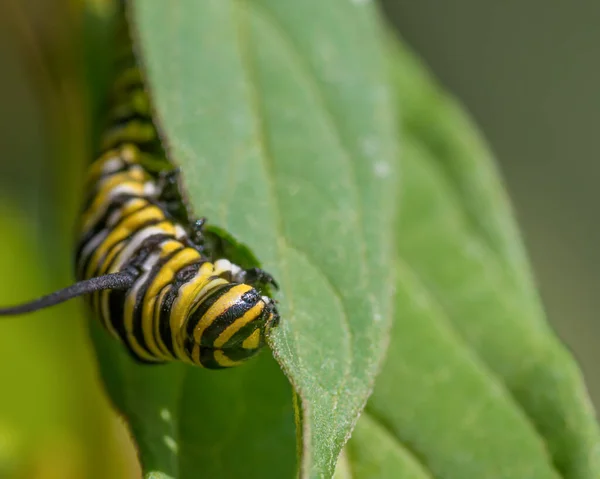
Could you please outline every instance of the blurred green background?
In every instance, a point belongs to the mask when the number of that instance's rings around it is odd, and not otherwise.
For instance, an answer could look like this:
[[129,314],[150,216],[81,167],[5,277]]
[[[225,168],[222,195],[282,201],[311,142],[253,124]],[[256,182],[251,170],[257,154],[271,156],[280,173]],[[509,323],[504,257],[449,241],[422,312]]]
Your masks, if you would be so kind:
[[[385,14],[430,66],[445,87],[459,97],[474,116],[496,154],[510,192],[551,322],[579,359],[596,405],[600,405],[600,383],[595,365],[600,357],[596,344],[600,329],[594,314],[600,307],[599,287],[600,233],[594,214],[600,195],[596,185],[600,177],[594,141],[600,107],[600,68],[598,64],[600,45],[600,4],[590,1],[531,0],[527,2],[500,2],[468,0],[383,0]],[[0,3],[0,156],[0,304],[16,303],[70,282],[73,221],[79,206],[81,169],[91,155],[100,99],[109,75],[111,0],[7,0]],[[73,303],[31,317],[0,321],[0,478],[129,478],[139,476],[133,450],[121,421],[112,413],[98,381],[81,305]]]
[[460,99],[473,116],[494,151],[511,197],[546,309],[549,320],[580,362],[596,409],[600,406],[600,347],[600,324],[597,313],[600,309],[600,226],[597,207],[600,203],[600,165],[596,143],[600,121],[600,3],[593,1],[532,0],[516,2],[502,2],[474,0],[383,0],[386,13],[406,41],[418,52],[446,88]]

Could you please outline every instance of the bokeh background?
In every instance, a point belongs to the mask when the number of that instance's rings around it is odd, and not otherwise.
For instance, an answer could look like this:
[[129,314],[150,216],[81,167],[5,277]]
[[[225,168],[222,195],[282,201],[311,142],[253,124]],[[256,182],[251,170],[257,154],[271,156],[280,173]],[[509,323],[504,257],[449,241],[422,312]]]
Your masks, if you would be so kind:
[[[473,115],[496,155],[519,221],[550,321],[578,358],[597,408],[600,404],[599,359],[600,326],[595,316],[600,307],[600,233],[595,210],[600,201],[600,162],[596,161],[600,103],[600,27],[600,3],[591,1],[531,0],[523,2],[501,2],[474,0],[381,0],[384,13],[405,40],[420,54],[446,89],[456,95]],[[6,0],[0,3],[0,288],[0,305],[24,300],[70,282],[73,221],[81,196],[82,158],[90,158],[102,92],[109,77],[111,2],[106,0]],[[98,382],[81,304],[72,303],[32,317],[0,322],[0,478],[129,478],[138,476],[134,450],[119,419],[112,412]]]
[[597,409],[600,405],[600,225],[600,166],[598,145],[600,116],[600,3],[593,1],[530,0],[515,2],[498,2],[491,0],[383,0],[386,14],[406,41],[418,52],[448,91],[458,97],[470,112],[494,151],[514,206],[550,322],[578,358]]

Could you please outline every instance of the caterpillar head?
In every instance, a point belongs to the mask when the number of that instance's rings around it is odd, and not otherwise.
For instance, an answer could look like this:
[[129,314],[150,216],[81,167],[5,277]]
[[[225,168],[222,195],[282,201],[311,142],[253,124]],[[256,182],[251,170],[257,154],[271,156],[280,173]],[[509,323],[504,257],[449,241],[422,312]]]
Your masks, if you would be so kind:
[[188,319],[186,327],[186,349],[192,361],[205,367],[215,369],[236,366],[258,353],[265,344],[269,331],[279,323],[279,315],[272,299],[259,293],[255,288],[243,283],[228,283],[217,286],[207,295],[200,300],[198,305]]

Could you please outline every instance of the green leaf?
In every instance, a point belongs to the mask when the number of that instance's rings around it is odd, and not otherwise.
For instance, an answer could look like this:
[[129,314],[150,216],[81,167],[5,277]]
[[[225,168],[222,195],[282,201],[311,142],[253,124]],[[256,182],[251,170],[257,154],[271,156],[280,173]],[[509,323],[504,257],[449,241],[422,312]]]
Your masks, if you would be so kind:
[[[136,440],[146,477],[285,477],[293,477],[300,466],[302,477],[330,477],[339,453],[369,395],[385,349],[390,324],[392,292],[390,254],[395,201],[395,128],[387,85],[387,70],[375,6],[346,0],[247,0],[189,0],[176,3],[136,1],[130,12],[163,139],[172,160],[181,166],[188,197],[196,212],[247,245],[282,287],[278,299],[283,320],[270,339],[274,354],[293,385],[293,389],[268,350],[259,359],[234,371],[211,372],[180,365],[144,367],[135,364],[97,327],[95,332],[104,376],[113,401],[126,416]],[[296,457],[295,413],[298,430],[299,466]]]
[[[390,478],[415,479],[428,479],[433,478],[419,463],[415,457],[398,443],[396,438],[380,424],[365,413],[358,422],[354,431],[352,437],[341,458],[346,458],[348,474],[344,477],[359,479]],[[341,470],[338,463],[336,473]]]
[[149,478],[193,478],[200,474],[211,477],[265,477],[265,470],[274,477],[292,477],[295,469],[294,429],[291,396],[288,385],[275,362],[265,353],[243,367],[225,371],[208,371],[181,364],[148,367],[135,363],[115,341],[95,322],[92,329],[103,375],[109,394],[117,407],[125,415],[137,444],[145,476]]
[[[456,478],[549,478],[588,479],[600,477],[600,433],[577,366],[546,324],[515,225],[491,156],[464,112],[434,85],[426,71],[399,43],[391,50],[393,75],[398,90],[404,139],[401,212],[398,227],[398,274],[395,321],[388,356],[365,414],[347,448],[351,471],[357,475],[370,466],[370,477],[399,477],[387,469],[388,456],[371,465],[365,454],[351,454],[372,446],[376,439],[363,431],[380,428],[392,436],[399,455],[411,453],[433,477]],[[382,449],[390,437],[378,441]]]

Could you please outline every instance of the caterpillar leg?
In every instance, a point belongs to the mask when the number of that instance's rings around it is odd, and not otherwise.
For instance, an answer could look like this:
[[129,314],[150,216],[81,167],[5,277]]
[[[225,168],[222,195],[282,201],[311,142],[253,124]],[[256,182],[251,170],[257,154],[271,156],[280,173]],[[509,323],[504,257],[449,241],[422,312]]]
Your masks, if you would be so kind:
[[158,174],[157,187],[158,190],[157,199],[164,207],[169,214],[183,224],[189,223],[189,212],[181,193],[181,169],[178,167],[170,170],[162,171]]
[[252,286],[264,286],[268,285],[278,289],[280,288],[277,283],[271,275],[265,271],[259,268],[254,268],[244,269],[226,259],[219,259],[214,264],[215,269],[214,274],[223,278],[229,281],[248,284]]
[[158,200],[167,212],[173,217],[183,224],[188,226],[187,230],[190,238],[191,246],[202,252],[205,248],[205,240],[203,227],[206,222],[206,218],[191,219],[190,212],[184,199],[181,193],[181,169],[178,167],[173,169],[160,172],[158,180]]
[[202,251],[205,247],[205,238],[203,228],[206,221],[206,217],[202,217],[192,222],[189,228],[190,240],[194,246]]
[[260,268],[253,267],[255,268],[251,268],[243,270],[237,275],[236,281],[242,282],[253,286],[256,285],[266,285],[274,287],[275,289],[279,289],[279,285],[275,280],[272,275]]

